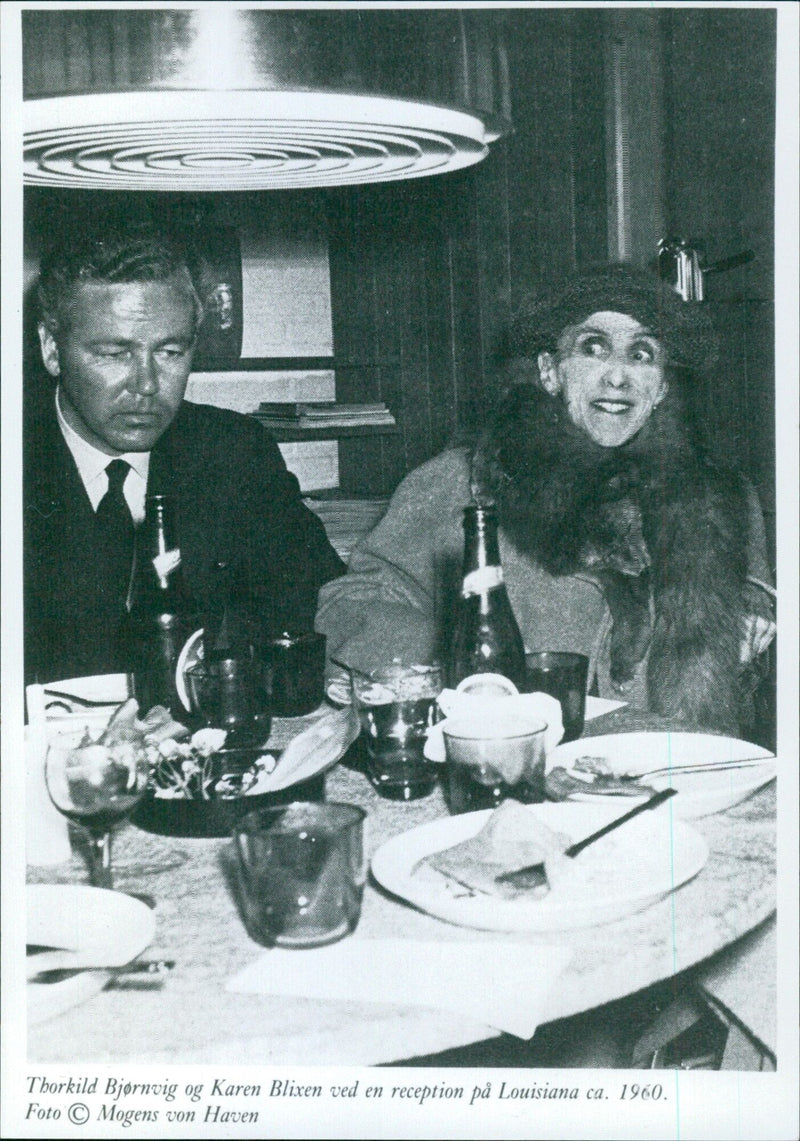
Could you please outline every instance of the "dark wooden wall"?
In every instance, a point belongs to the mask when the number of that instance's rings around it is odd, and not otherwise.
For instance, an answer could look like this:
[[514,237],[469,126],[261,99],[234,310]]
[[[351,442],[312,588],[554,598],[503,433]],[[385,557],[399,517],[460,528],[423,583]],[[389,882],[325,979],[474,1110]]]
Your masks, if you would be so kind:
[[764,506],[769,540],[774,545],[775,514],[774,233],[775,62],[776,13],[772,10],[709,8],[666,12],[662,17],[665,68],[666,138],[666,206],[670,231],[703,248],[707,265],[743,251],[752,251],[754,259],[741,268],[706,277],[706,301],[720,335],[721,357],[698,396],[707,436],[719,458],[750,473]]
[[598,13],[529,10],[505,12],[515,132],[493,145],[489,156],[476,167],[450,176],[330,192],[328,199],[333,317],[338,399],[345,401],[386,400],[401,425],[398,436],[340,444],[340,478],[345,492],[388,495],[410,469],[434,455],[463,431],[476,428],[497,388],[496,371],[509,318],[524,294],[577,267],[606,259],[606,224],[602,33]]

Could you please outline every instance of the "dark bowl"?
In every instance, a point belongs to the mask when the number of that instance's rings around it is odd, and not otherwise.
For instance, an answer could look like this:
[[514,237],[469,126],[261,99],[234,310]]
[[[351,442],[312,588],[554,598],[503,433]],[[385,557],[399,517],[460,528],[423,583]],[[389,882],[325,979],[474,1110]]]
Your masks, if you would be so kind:
[[148,792],[138,806],[131,819],[134,824],[148,832],[177,837],[216,838],[229,836],[235,824],[245,815],[253,810],[290,803],[295,800],[321,802],[325,795],[325,774],[321,773],[309,779],[274,792],[260,793],[246,793],[236,796],[208,800],[194,799],[162,798],[153,796]]

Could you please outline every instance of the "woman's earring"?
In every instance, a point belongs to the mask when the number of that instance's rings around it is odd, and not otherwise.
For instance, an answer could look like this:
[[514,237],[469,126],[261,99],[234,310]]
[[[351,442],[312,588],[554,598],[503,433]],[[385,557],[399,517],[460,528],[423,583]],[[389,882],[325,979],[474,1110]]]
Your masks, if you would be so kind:
[[559,392],[560,386],[557,373],[553,359],[550,353],[543,352],[538,355],[537,360],[541,385],[548,394],[555,395]]

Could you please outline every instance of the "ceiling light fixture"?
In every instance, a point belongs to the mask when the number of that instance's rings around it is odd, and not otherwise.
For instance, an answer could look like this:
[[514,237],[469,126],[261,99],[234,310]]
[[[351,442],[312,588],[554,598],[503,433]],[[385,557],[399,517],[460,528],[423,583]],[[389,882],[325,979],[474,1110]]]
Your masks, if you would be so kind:
[[387,181],[454,171],[481,160],[494,140],[510,127],[507,70],[501,35],[502,19],[485,11],[317,11],[242,9],[224,3],[195,10],[33,10],[23,13],[25,181],[32,185],[113,189],[212,190],[283,189]]

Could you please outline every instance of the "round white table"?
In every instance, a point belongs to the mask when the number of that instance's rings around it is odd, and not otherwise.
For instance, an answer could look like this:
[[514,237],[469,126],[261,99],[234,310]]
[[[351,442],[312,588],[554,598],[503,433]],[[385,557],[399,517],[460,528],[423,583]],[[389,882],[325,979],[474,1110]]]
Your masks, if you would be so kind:
[[[157,937],[147,954],[175,960],[176,966],[158,991],[108,989],[75,1008],[29,1029],[28,1062],[93,1062],[376,1065],[395,1062],[485,1040],[495,1033],[487,1026],[444,1011],[408,1006],[227,993],[224,983],[264,951],[247,937],[226,878],[232,851],[229,840],[176,839],[150,835],[129,825],[115,840],[116,886],[121,890],[148,892],[156,898]],[[692,822],[707,840],[711,854],[700,875],[645,911],[607,925],[567,933],[574,955],[546,1001],[540,1024],[591,1009],[677,975],[723,949],[760,924],[775,910],[775,783],[725,812]],[[371,882],[366,887],[361,920],[353,939],[420,939],[452,943],[455,957],[459,941],[502,940],[509,936],[466,930],[444,923],[394,899]],[[340,765],[327,776],[327,798],[361,803],[369,810],[369,852],[387,839],[446,812],[440,791],[409,805],[380,800],[360,773]],[[178,851],[187,857],[180,867],[137,881],[125,878],[125,861],[164,859]],[[69,864],[29,871],[31,881],[85,882],[85,867],[76,858]],[[522,936],[540,950],[565,936]]]

